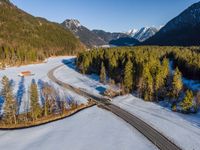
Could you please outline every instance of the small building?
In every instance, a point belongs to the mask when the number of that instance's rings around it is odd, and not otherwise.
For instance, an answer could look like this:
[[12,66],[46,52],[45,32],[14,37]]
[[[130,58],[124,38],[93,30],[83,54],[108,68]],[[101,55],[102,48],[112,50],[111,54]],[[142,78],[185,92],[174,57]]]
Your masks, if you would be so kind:
[[30,72],[32,71],[23,71],[25,72],[21,72],[18,76],[23,77],[27,76],[31,76],[34,75]]

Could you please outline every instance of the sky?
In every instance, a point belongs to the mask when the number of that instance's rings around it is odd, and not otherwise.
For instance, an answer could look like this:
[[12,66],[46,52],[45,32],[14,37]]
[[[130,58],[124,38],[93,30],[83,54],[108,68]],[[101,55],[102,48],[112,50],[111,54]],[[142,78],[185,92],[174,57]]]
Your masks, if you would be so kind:
[[51,21],[60,23],[67,19],[78,19],[82,24],[90,29],[102,29],[106,31],[115,32],[125,32],[129,30],[134,28],[139,29],[143,27],[148,27],[153,26],[158,27],[166,24],[170,20],[179,14],[184,10],[194,3],[200,1],[200,0],[11,0],[17,7],[22,9],[27,12],[35,16],[43,17]]

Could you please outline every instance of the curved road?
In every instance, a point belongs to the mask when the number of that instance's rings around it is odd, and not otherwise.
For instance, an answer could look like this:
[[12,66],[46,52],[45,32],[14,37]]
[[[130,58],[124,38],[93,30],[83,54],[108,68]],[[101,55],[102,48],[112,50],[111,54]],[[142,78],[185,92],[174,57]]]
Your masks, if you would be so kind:
[[58,84],[58,85],[74,92],[85,97],[90,98],[96,101],[100,106],[101,107],[110,111],[118,116],[127,122],[135,128],[147,138],[155,145],[161,150],[181,150],[181,148],[180,148],[162,134],[155,129],[153,128],[142,120],[126,111],[117,106],[110,103],[108,99],[104,98],[103,96],[101,97],[91,94],[78,88],[76,88],[72,86],[57,79],[54,75],[54,71],[64,65],[59,65],[48,72],[48,77],[54,82]]

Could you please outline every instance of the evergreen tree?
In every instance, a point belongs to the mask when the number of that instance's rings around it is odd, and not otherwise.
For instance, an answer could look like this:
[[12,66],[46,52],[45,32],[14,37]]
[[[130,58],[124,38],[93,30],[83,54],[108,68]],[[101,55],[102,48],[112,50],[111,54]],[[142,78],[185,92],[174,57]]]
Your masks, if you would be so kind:
[[101,65],[100,76],[100,81],[101,83],[105,83],[106,81],[106,71],[103,61]]
[[51,89],[46,83],[46,86],[45,84],[42,90],[42,91],[44,98],[44,115],[45,117],[50,114],[50,97]]
[[188,110],[189,112],[189,110],[193,105],[193,98],[194,100],[193,92],[189,90],[187,90],[184,98],[181,104],[182,109],[187,112]]
[[1,91],[1,95],[5,98],[7,93],[8,93],[9,89],[9,79],[5,76],[3,77],[1,82],[3,87]]
[[129,59],[126,64],[125,66],[124,75],[124,80],[123,80],[125,91],[125,92],[129,93],[128,92],[132,91],[133,87],[133,65],[131,61],[129,60],[131,59]]
[[109,77],[114,78],[115,78],[116,73],[115,70],[115,69],[117,66],[118,65],[117,62],[115,55],[111,55],[109,59],[109,69],[108,67],[109,71]]
[[37,85],[34,79],[33,79],[31,84],[30,91],[30,104],[31,116],[33,120],[38,120],[36,119],[40,116],[42,111],[40,106],[39,101],[38,90]]
[[156,68],[154,80],[154,89],[155,99],[158,100],[160,98],[164,98],[166,96],[166,92],[167,88],[166,88],[168,76],[169,76],[169,64],[168,59],[164,58],[166,59],[163,59],[162,64],[161,66],[160,62],[156,64]]
[[161,90],[164,84],[164,81],[162,69],[161,65],[159,65],[161,64],[157,65],[156,69],[154,75],[155,73],[154,82],[154,95],[156,96],[154,96],[157,101],[158,99],[158,98],[160,95]]
[[166,82],[167,76],[168,76],[170,72],[169,67],[169,60],[166,58],[164,58],[162,62],[162,74],[165,79]]
[[54,88],[47,83],[46,83],[43,88],[42,91],[44,98],[44,116],[46,116],[52,114],[56,107],[57,107],[56,104],[56,95],[57,95]]
[[152,101],[153,97],[153,78],[150,72],[148,65],[145,65],[143,70],[142,81],[142,87],[141,85],[142,89],[142,93],[144,100],[148,101]]
[[[193,48],[173,47],[162,47],[154,46],[150,47],[145,46],[143,47],[134,47],[112,48],[108,49],[102,48],[96,50],[85,52],[79,55],[77,61],[78,61],[77,66],[81,71],[83,67],[81,64],[86,64],[85,70],[89,73],[100,73],[101,67],[100,63],[103,61],[107,69],[107,76],[112,79],[115,80],[116,84],[120,83],[127,89],[132,88],[137,90],[140,97],[145,97],[146,100],[150,100],[157,99],[157,100],[162,99],[166,97],[169,99],[173,97],[173,99],[177,98],[183,86],[181,79],[181,73],[176,69],[175,73],[171,74],[169,69],[169,61],[167,58],[163,58],[165,55],[171,57],[176,64],[187,77],[197,79],[200,77],[199,73],[200,67],[199,59],[200,55],[198,48],[192,47]],[[131,75],[125,72],[127,60],[131,60],[133,64],[133,72],[132,79],[133,83],[129,82]],[[90,63],[85,63],[87,59]],[[129,84],[133,84],[133,86],[129,86]]]
[[172,94],[171,92],[173,98],[178,98],[179,94],[183,87],[182,79],[182,75],[178,68],[176,68],[173,76],[172,85],[172,92],[171,90]]
[[14,100],[12,85],[9,81],[9,80],[5,75],[2,79],[2,83],[3,87],[1,93],[4,99],[4,104],[5,102],[4,106],[3,119],[5,123],[10,124],[14,123],[15,125],[17,122],[17,115],[16,117],[17,109],[17,104],[15,98]]
[[81,70],[83,74],[87,73],[89,65],[89,59],[85,56],[87,55],[83,55],[83,61],[81,65],[82,69],[81,67]]

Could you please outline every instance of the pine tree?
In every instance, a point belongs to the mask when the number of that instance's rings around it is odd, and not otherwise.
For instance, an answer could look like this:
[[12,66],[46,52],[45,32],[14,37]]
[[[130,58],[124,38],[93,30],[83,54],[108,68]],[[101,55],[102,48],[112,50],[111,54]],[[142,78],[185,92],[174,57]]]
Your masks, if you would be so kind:
[[194,100],[193,92],[189,90],[187,90],[184,98],[181,104],[182,109],[187,112],[188,110],[189,112],[189,110],[193,105],[193,98]]
[[158,65],[157,65],[155,73],[154,82],[154,95],[156,96],[154,96],[157,101],[159,96],[160,96],[160,92],[164,83],[164,79],[162,75],[163,75],[162,68],[160,64]]
[[5,123],[12,124],[12,123],[17,124],[17,115],[16,117],[17,109],[17,103],[15,99],[14,100],[12,85],[9,81],[9,80],[5,75],[2,79],[2,83],[3,87],[1,93],[4,99],[4,104],[5,102],[4,106],[3,119]]
[[182,79],[182,75],[178,68],[176,68],[173,76],[172,85],[172,93],[171,93],[173,98],[178,98],[179,94],[183,87]]
[[113,55],[111,55],[109,59],[109,66],[108,71],[109,69],[108,73],[109,71],[109,77],[114,78],[116,74],[115,73],[115,68],[116,68],[118,64],[117,63],[116,57]]
[[44,116],[46,116],[52,114],[56,107],[57,107],[56,104],[56,95],[57,95],[54,88],[47,83],[46,83],[43,88],[42,91],[44,98]]
[[130,93],[128,92],[132,91],[133,87],[133,65],[131,61],[129,60],[131,59],[129,59],[126,64],[125,66],[124,77],[123,83],[124,83],[125,92]]
[[148,101],[152,101],[153,97],[153,78],[150,72],[149,67],[150,66],[146,65],[144,67],[142,78],[142,83],[141,87],[142,93],[144,100]]
[[103,61],[101,65],[100,76],[100,81],[101,83],[105,83],[106,81],[106,72],[105,67]]
[[2,79],[1,84],[2,82],[3,87],[1,93],[1,94],[5,99],[7,92],[8,94],[9,88],[9,80],[5,75]]
[[30,106],[31,116],[33,120],[37,120],[37,119],[41,114],[42,111],[40,106],[39,101],[38,90],[37,85],[34,79],[33,79],[31,84],[30,91]]
[[89,59],[84,55],[83,54],[83,59],[82,68],[82,72],[83,74],[87,73],[89,65]]
[[165,87],[167,83],[167,79],[169,75],[169,63],[167,59],[165,58],[164,60],[163,58],[162,65],[159,63],[155,66],[157,66],[156,68],[154,80],[154,90],[155,98],[157,101],[160,97],[163,98],[164,98],[166,94],[166,89]]
[[42,91],[44,98],[44,115],[45,117],[50,114],[50,94],[52,90],[51,89],[49,86],[49,85],[46,84],[46,86],[45,84],[42,90]]
[[168,75],[169,75],[170,72],[169,67],[169,60],[166,58],[164,58],[162,62],[162,74],[166,81]]

